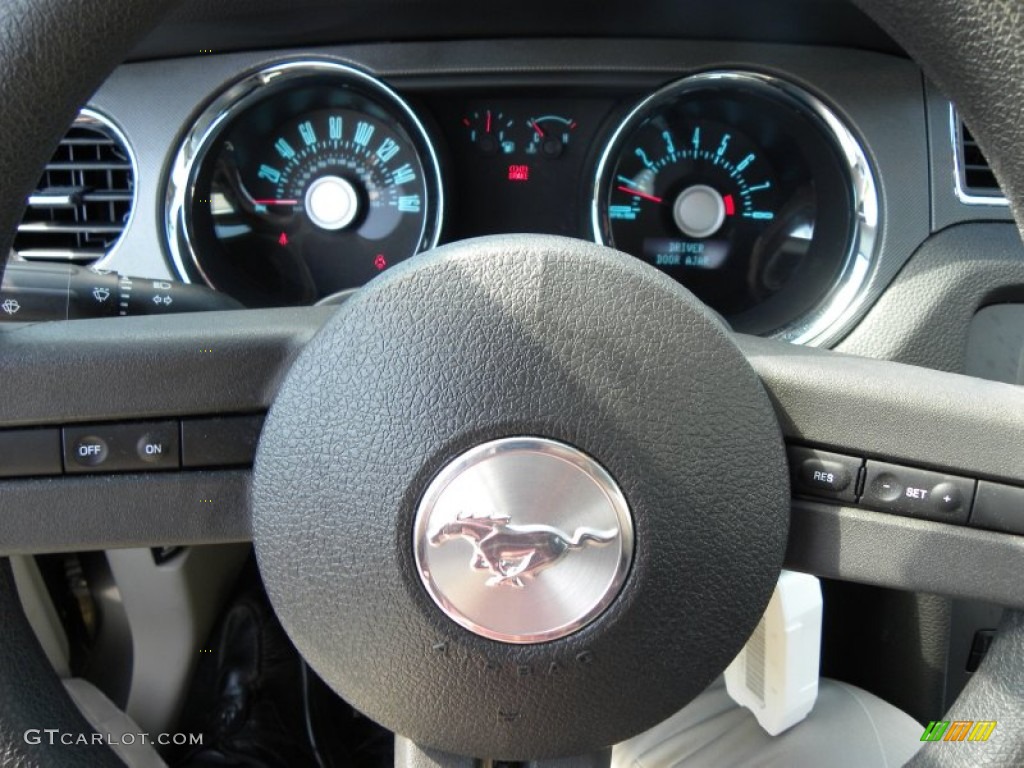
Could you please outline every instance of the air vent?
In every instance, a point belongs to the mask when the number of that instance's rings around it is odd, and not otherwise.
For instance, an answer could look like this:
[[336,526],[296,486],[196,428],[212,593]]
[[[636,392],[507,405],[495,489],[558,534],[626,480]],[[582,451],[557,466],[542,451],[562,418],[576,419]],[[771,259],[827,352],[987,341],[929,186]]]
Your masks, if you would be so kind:
[[957,194],[962,202],[974,204],[1007,205],[1006,199],[987,160],[967,126],[957,115],[955,109],[951,109],[951,114],[957,170],[956,174]]
[[118,242],[131,216],[135,191],[135,172],[126,141],[121,133],[100,115],[84,109],[58,146],[29,201],[26,213],[18,229],[14,244],[15,257],[26,260],[92,264],[108,254]]

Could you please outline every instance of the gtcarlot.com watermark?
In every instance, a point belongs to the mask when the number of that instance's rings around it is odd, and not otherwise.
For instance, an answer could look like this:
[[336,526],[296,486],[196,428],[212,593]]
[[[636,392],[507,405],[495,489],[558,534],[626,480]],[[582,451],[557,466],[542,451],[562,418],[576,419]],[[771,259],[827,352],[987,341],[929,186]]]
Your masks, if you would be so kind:
[[201,746],[203,742],[203,733],[162,733],[154,735],[147,733],[128,733],[112,734],[67,732],[56,729],[28,729],[23,736],[25,743],[32,745],[47,744],[53,746],[57,745],[74,746],[100,745],[113,746],[129,746],[139,744],[166,746]]

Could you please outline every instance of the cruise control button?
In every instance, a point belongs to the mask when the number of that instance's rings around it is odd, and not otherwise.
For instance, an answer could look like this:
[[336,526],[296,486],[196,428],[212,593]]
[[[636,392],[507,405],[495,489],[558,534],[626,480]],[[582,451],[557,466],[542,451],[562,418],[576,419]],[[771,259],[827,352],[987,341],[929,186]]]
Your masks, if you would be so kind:
[[11,430],[0,431],[0,477],[23,477],[53,475],[60,475],[62,471],[60,430],[55,427],[45,429]]
[[933,507],[938,511],[951,515],[956,513],[963,508],[963,495],[960,490],[955,484],[947,482],[943,482],[933,488],[930,494]]
[[866,465],[866,478],[864,494],[860,502],[865,506],[885,511],[932,520],[957,524],[966,524],[974,494],[975,480],[916,468],[869,460]]
[[898,476],[892,473],[884,472],[879,474],[871,480],[867,494],[874,498],[886,503],[891,503],[896,501],[902,497],[904,493],[904,488]]
[[970,521],[970,526],[1024,535],[1024,488],[1017,487],[981,480],[978,484],[977,498],[974,503]]
[[852,502],[856,502],[856,485],[862,463],[862,459],[800,446],[790,446],[789,451],[792,484],[795,493]]
[[168,430],[167,432],[156,431],[148,432],[140,437],[136,446],[136,452],[139,459],[149,464],[160,464],[172,459],[176,448],[176,436],[173,431]]
[[264,415],[249,415],[183,420],[181,427],[182,451],[182,466],[188,468],[252,466],[264,419]]
[[64,458],[65,468],[68,473],[140,471],[148,471],[180,468],[178,421],[127,424],[107,424],[64,428]]
[[109,455],[109,445],[103,438],[93,435],[86,435],[75,440],[71,451],[73,460],[78,464],[84,467],[98,467],[106,461]]

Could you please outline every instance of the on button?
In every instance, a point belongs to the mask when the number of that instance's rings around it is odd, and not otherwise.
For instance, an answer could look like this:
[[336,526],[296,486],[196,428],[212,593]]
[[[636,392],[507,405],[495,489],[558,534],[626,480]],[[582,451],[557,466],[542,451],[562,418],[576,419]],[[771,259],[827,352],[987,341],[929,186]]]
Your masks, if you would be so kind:
[[166,435],[147,433],[138,440],[136,448],[138,457],[143,461],[152,464],[161,463],[173,458],[171,452],[173,448],[172,441]]

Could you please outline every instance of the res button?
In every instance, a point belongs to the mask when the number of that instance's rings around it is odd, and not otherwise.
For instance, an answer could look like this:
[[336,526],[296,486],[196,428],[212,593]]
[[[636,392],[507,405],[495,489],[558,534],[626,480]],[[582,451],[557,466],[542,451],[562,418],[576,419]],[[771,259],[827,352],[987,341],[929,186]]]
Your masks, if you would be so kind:
[[819,450],[797,446],[790,446],[789,451],[792,484],[795,493],[802,495],[818,496],[843,501],[856,502],[856,486],[862,463],[861,459]]

